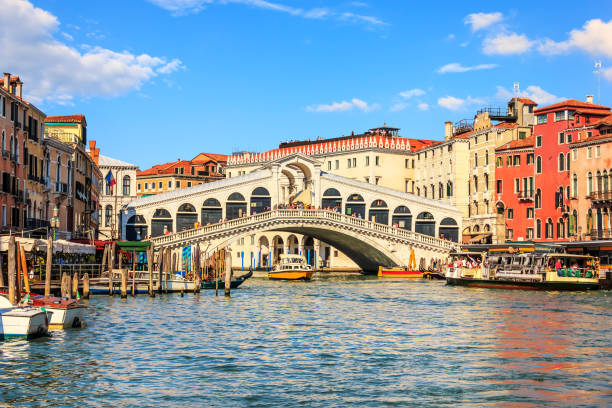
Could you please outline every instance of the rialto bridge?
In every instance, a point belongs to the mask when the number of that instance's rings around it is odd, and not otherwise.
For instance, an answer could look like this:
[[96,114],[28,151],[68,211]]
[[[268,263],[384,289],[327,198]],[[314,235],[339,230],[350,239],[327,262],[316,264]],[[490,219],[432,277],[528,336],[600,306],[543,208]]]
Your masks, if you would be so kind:
[[[273,264],[280,253],[309,251],[309,261],[329,267],[330,249],[341,251],[364,271],[374,271],[378,266],[407,265],[410,253],[413,248],[418,262],[425,267],[433,260],[443,258],[455,247],[461,227],[461,214],[456,208],[445,203],[323,172],[319,160],[297,154],[270,162],[249,174],[161,194],[137,199],[127,206],[122,230],[129,240],[150,239],[155,245],[177,249],[185,246],[199,244],[202,250],[211,252],[215,249],[231,245],[232,250],[237,250],[237,245],[249,248],[248,262],[259,266]],[[290,202],[300,202],[314,209],[308,210],[285,209]]]

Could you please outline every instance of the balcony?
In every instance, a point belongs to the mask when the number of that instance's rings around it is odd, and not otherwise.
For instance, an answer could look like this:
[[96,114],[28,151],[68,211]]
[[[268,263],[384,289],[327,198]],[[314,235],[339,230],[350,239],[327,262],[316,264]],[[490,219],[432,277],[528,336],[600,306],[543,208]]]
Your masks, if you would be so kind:
[[587,198],[595,202],[601,202],[612,201],[612,191],[608,190],[610,191],[599,191],[593,192],[587,196]]
[[57,193],[64,194],[68,194],[68,187],[67,183],[60,183],[56,182],[54,186],[54,192]]
[[520,202],[521,201],[533,201],[534,195],[534,191],[532,190],[526,190],[524,191],[517,191],[516,194]]
[[28,175],[28,180],[36,182],[40,182],[41,181],[39,177],[35,175],[29,174]]
[[504,122],[511,122],[516,121],[516,116],[509,113],[506,108],[496,107],[484,107],[477,111],[477,115],[483,113],[488,113],[491,120],[499,121]]
[[610,229],[602,229],[598,230],[592,230],[590,234],[587,235],[590,235],[591,240],[611,239],[612,237],[612,230]]

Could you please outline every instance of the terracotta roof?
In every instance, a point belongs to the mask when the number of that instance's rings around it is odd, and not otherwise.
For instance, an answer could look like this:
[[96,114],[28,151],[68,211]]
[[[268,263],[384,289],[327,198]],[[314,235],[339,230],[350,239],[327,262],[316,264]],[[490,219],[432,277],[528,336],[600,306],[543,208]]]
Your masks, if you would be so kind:
[[415,139],[406,139],[409,141],[411,150],[413,151],[417,151],[434,145],[442,143],[442,141],[427,140]]
[[64,123],[82,123],[86,124],[85,115],[81,114],[77,114],[79,115],[68,115],[52,116],[48,116],[45,120],[46,124],[47,122]]
[[518,127],[518,125],[517,123],[507,122],[502,122],[494,126],[500,128],[513,128]]
[[470,137],[475,131],[471,130],[473,131],[470,131],[458,134],[453,136],[452,138],[457,139],[469,139]]
[[592,122],[592,126],[596,127],[604,125],[608,125],[612,126],[612,114],[609,114],[609,115],[600,119],[593,123]]
[[195,164],[205,163],[209,161],[222,162],[227,162],[227,158],[228,156],[223,154],[205,153],[200,153],[190,161]]
[[532,135],[524,139],[514,140],[510,142],[496,148],[496,151],[507,150],[518,149],[523,148],[534,147],[535,136],[533,135]]
[[527,98],[518,97],[513,99],[517,99],[516,100],[521,102],[525,105],[537,105],[537,103],[532,100],[528,98]]
[[561,107],[568,107],[579,108],[594,109],[598,112],[605,110],[610,111],[610,107],[595,104],[581,101],[573,99],[569,99],[552,105],[549,105],[535,110],[536,115],[538,113],[554,110]]

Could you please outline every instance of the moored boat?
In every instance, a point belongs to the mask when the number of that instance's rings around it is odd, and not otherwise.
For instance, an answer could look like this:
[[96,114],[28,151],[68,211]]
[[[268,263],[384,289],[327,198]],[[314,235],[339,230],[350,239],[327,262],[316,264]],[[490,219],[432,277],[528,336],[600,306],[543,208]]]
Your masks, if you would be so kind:
[[[218,286],[216,280],[202,281],[201,284],[201,289],[214,289],[218,288],[223,289],[225,284],[225,280],[219,278],[218,282]],[[235,289],[239,287],[243,283],[253,275],[253,271],[249,271],[249,272],[236,278],[231,281],[230,288]]]
[[40,308],[28,306],[13,306],[6,297],[0,295],[0,339],[19,338],[25,338],[29,339],[43,336],[48,334],[48,317],[46,311]]
[[313,273],[313,268],[306,262],[306,258],[304,256],[295,254],[284,254],[280,256],[280,260],[273,270],[268,273],[268,279],[285,280],[311,280]]
[[423,271],[417,270],[413,270],[408,267],[385,267],[379,266],[378,273],[378,277],[389,278],[423,278]]
[[453,285],[487,288],[576,291],[599,289],[599,269],[598,260],[592,256],[552,253],[507,253],[490,256],[485,253],[462,252],[451,254],[451,263],[447,266],[446,279],[448,284]]
[[52,314],[49,319],[49,330],[58,330],[83,327],[85,322],[84,317],[86,306],[80,303],[80,299],[70,299],[55,297],[45,297],[41,295],[33,295],[31,293],[29,297],[31,306],[43,307]]

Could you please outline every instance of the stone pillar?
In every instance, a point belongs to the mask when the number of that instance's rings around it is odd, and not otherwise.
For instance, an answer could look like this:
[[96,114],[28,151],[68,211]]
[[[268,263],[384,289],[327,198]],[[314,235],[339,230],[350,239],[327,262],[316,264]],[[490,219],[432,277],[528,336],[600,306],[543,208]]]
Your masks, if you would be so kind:
[[271,198],[271,204],[272,208],[282,202],[280,184],[280,164],[273,164],[271,170],[272,175],[270,184],[272,188],[270,192]]

